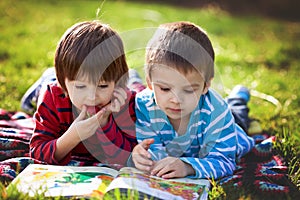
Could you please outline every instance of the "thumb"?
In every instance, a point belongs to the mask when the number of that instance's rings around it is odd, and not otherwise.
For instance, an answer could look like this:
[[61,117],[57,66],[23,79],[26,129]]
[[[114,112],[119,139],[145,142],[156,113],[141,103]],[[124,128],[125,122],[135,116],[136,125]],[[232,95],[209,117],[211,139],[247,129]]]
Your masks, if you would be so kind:
[[152,138],[147,139],[143,140],[141,144],[142,144],[143,148],[145,148],[147,151],[150,147],[150,145],[154,143],[154,139]]

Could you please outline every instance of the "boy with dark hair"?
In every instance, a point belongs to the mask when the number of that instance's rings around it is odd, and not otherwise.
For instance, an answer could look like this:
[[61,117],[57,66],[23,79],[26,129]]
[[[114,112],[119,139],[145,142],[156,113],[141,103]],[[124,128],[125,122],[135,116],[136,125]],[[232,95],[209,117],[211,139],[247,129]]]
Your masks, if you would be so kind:
[[36,159],[52,164],[64,165],[69,164],[71,160],[81,159],[87,162],[98,162],[106,164],[117,164],[124,165],[133,148],[137,143],[135,135],[135,119],[134,104],[135,93],[129,90],[126,85],[128,78],[128,68],[125,57],[123,43],[119,35],[109,26],[98,21],[88,21],[78,23],[69,28],[62,37],[57,47],[55,57],[55,72],[57,80],[55,80],[45,88],[40,91],[37,106],[37,110],[34,115],[35,121],[35,126],[34,133],[30,142],[30,156]]

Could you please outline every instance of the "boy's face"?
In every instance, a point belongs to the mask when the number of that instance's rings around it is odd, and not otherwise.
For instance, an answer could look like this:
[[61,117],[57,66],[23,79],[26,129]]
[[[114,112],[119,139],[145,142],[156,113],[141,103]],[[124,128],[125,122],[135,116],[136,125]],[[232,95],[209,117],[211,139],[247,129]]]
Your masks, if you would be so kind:
[[70,98],[73,105],[80,111],[84,105],[87,107],[87,112],[91,115],[95,114],[97,112],[103,107],[109,103],[110,103],[113,93],[115,87],[115,83],[112,81],[110,82],[100,81],[98,85],[95,85],[90,82],[89,82],[87,78],[83,78],[81,79],[73,80],[71,81],[67,79],[65,81],[66,86],[68,95]]
[[186,74],[180,72],[173,68],[165,66],[161,66],[157,67],[154,67],[151,72],[151,80],[147,78],[147,83],[149,88],[154,90],[155,100],[158,105],[166,114],[169,118],[171,120],[189,119],[190,113],[195,109],[198,104],[201,95],[206,92],[205,85],[204,81],[201,75],[195,71],[189,72]]

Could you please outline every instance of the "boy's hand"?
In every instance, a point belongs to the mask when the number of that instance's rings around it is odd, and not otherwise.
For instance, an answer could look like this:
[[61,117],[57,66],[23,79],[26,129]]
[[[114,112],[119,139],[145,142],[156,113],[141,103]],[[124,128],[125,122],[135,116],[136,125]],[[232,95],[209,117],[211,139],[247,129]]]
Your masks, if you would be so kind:
[[87,110],[86,106],[84,106],[81,111],[79,115],[73,122],[69,129],[71,128],[72,129],[76,131],[81,141],[86,139],[93,135],[99,127],[100,126],[102,121],[105,121],[105,116],[107,112],[106,108],[103,108],[94,115],[88,118],[87,117]]
[[80,141],[82,141],[88,138],[93,135],[100,126],[105,126],[107,123],[109,119],[109,115],[113,112],[119,112],[121,107],[125,104],[127,98],[127,94],[125,90],[122,88],[116,88],[113,94],[113,98],[112,102],[103,107],[103,108],[94,115],[93,116],[89,116],[86,106],[83,106],[83,107],[79,115],[74,121],[70,127],[72,129],[77,132]]
[[113,95],[113,98],[109,107],[108,108],[109,111],[114,112],[119,112],[121,107],[125,104],[127,98],[127,94],[125,90],[122,88],[115,88]]
[[76,145],[82,141],[92,136],[100,126],[99,121],[101,121],[105,112],[106,112],[106,109],[102,109],[93,116],[89,118],[87,118],[87,108],[88,107],[84,106],[81,111],[79,115],[73,122],[66,132],[59,137],[56,143],[55,159],[60,160],[64,158]]
[[113,95],[113,97],[110,103],[103,107],[101,110],[105,109],[105,111],[102,117],[100,118],[99,119],[98,117],[100,126],[105,126],[107,123],[109,119],[109,115],[113,112],[119,112],[121,107],[125,104],[127,98],[127,94],[125,90],[122,88],[115,88]]
[[147,151],[152,143],[154,142],[154,139],[146,139],[142,141],[142,142],[135,146],[132,152],[132,159],[134,163],[136,168],[141,170],[143,171],[150,172],[151,169],[154,164],[154,163],[151,159],[151,154]]
[[151,175],[155,175],[159,177],[166,178],[180,178],[195,174],[195,172],[194,170],[190,164],[184,162],[178,158],[172,157],[167,157],[157,162],[154,166],[151,172]]

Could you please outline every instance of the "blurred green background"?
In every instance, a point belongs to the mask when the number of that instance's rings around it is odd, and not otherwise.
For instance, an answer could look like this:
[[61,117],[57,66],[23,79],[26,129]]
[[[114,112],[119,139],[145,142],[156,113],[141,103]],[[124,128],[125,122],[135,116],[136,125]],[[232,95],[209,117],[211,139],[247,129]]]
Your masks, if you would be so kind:
[[[0,77],[1,107],[10,110],[16,110],[20,109],[19,101],[26,90],[41,74],[43,70],[53,65],[54,54],[57,42],[68,27],[77,22],[85,20],[98,19],[110,25],[120,33],[125,45],[129,66],[138,69],[143,74],[144,48],[155,27],[162,23],[180,20],[191,21],[203,27],[207,32],[213,43],[216,53],[216,71],[215,86],[225,97],[226,89],[230,89],[236,84],[242,84],[254,90],[270,95],[279,100],[285,112],[299,112],[299,95],[298,91],[299,85],[298,77],[300,50],[300,27],[298,22],[272,18],[256,14],[232,14],[215,4],[197,5],[191,7],[175,6],[179,1],[140,1],[56,1],[52,0],[46,1],[7,1],[0,1]],[[276,106],[269,102],[254,97],[250,105],[253,114],[259,118],[268,119],[277,113]]]

